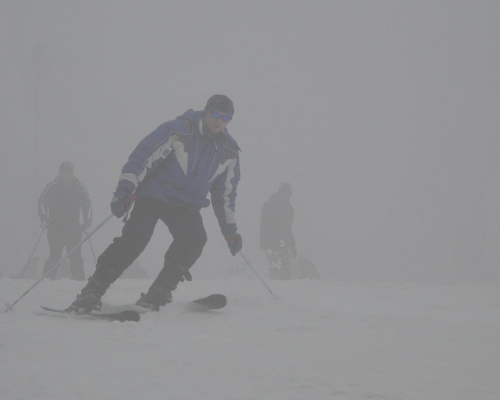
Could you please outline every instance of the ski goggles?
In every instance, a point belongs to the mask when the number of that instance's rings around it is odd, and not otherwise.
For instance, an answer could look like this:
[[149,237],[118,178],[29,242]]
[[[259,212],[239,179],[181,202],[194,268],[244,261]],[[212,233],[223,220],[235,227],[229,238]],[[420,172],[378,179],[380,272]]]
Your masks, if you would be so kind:
[[231,120],[231,117],[228,115],[223,115],[218,112],[211,112],[211,116],[216,119],[219,119],[219,117],[222,121],[227,122]]

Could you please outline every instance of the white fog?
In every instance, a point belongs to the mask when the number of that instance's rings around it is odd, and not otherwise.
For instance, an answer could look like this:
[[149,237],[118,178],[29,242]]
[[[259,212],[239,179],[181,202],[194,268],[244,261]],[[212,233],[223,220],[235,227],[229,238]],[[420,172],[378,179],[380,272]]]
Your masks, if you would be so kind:
[[[233,99],[237,113],[228,128],[242,149],[241,162],[242,174],[237,203],[239,225],[248,255],[259,256],[257,223],[261,205],[286,180],[294,186],[295,229],[299,250],[315,261],[324,274],[340,279],[434,281],[499,281],[498,209],[499,99],[498,5],[493,2],[393,2],[389,1],[335,2],[273,1],[269,2],[55,1],[2,1],[1,6],[1,110],[3,193],[1,256],[4,276],[24,266],[40,230],[35,204],[46,183],[55,177],[60,161],[71,160],[75,165],[75,175],[87,186],[93,203],[94,226],[109,214],[109,202],[123,164],[139,140],[161,124],[191,108],[201,110],[212,93],[224,93]],[[210,240],[196,269],[209,262],[213,254],[226,250],[209,208],[204,213]],[[162,264],[154,254],[163,249],[166,235],[158,234],[140,261],[155,273]],[[116,219],[94,237],[96,251],[103,250],[122,226]],[[94,265],[85,263],[89,274]]]
[[[75,165],[75,174],[87,186],[93,203],[94,225],[109,214],[109,202],[123,164],[139,140],[161,124],[191,108],[201,110],[212,93],[225,93],[235,101],[236,116],[228,128],[242,148],[242,175],[236,207],[247,254],[259,253],[257,221],[261,206],[282,181],[289,181],[294,188],[295,230],[299,249],[320,265],[324,273],[342,279],[404,279],[423,281],[499,281],[498,209],[499,101],[498,4],[490,2],[419,3],[377,2],[219,2],[45,1],[3,1],[1,14],[2,112],[1,121],[4,200],[2,210],[2,271],[6,275],[23,266],[40,231],[35,204],[46,183],[55,177],[60,161],[71,160]],[[217,227],[209,232],[209,243],[200,263],[210,263],[210,255],[225,250]],[[102,251],[122,225],[117,219],[95,236],[95,247]],[[153,255],[165,245],[160,238],[145,253],[143,263],[154,272],[161,267]],[[210,209],[206,209],[206,225],[214,225]]]
[[[453,285],[500,285],[500,188],[497,181],[500,168],[500,67],[499,34],[500,3],[494,1],[284,0],[229,1],[173,0],[0,0],[0,115],[2,190],[0,248],[3,301],[13,301],[32,284],[32,280],[10,280],[11,276],[22,271],[41,232],[36,203],[45,185],[57,175],[60,163],[67,159],[75,164],[75,176],[87,187],[92,201],[94,228],[111,213],[109,204],[122,167],[139,141],[158,126],[190,109],[202,110],[210,96],[219,92],[232,98],[236,113],[227,128],[241,148],[241,176],[235,207],[245,255],[265,274],[267,262],[259,245],[259,221],[262,204],[286,181],[293,186],[294,228],[298,252],[315,263],[323,279],[314,286],[301,287],[300,282],[271,282],[283,297],[318,295],[321,290],[339,289],[324,298],[334,302],[354,284],[354,293],[363,293],[363,283],[375,298],[385,292],[376,285],[446,285],[454,300]],[[369,378],[359,391],[345,387],[324,392],[300,391],[280,397],[280,392],[257,390],[255,397],[235,396],[236,387],[225,397],[216,390],[206,398],[249,399],[280,398],[489,399],[493,397],[447,392],[447,385],[431,394],[407,386],[392,390],[369,391]],[[231,257],[210,206],[202,212],[209,239],[201,256],[192,269],[195,287],[201,295],[204,279],[221,283],[243,265],[240,257]],[[76,282],[44,281],[19,304],[25,318],[43,318],[32,314],[42,300],[49,305],[65,307],[82,286]],[[158,224],[152,240],[138,261],[153,279],[161,268],[171,237],[164,225]],[[91,238],[98,256],[120,232],[124,223],[115,217]],[[251,274],[242,286],[243,299],[257,297],[255,307],[265,304],[266,293]],[[16,397],[15,389],[6,398],[87,398],[85,393],[38,391],[32,384],[32,396]],[[39,275],[49,251],[45,237],[36,249]],[[82,247],[87,277],[96,269],[88,243]],[[478,301],[482,306],[498,304],[498,291],[492,290],[492,296]],[[492,379],[481,387],[500,394]],[[194,297],[184,285],[179,296],[184,300]],[[226,292],[238,298],[238,290],[228,282]],[[195,391],[175,399],[203,398]],[[133,302],[133,296],[118,296],[120,302]],[[9,328],[15,333],[16,320],[11,316]],[[249,324],[240,314],[237,323]],[[311,301],[311,310],[323,301]],[[303,316],[296,324],[308,324]],[[270,327],[275,315],[265,320]],[[399,303],[393,292],[390,300]]]

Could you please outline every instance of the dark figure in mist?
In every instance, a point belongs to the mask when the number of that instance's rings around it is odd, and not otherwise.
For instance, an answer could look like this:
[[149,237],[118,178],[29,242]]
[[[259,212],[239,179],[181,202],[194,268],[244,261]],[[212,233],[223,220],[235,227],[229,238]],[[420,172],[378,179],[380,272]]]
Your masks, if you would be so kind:
[[242,238],[237,232],[235,213],[235,203],[238,183],[240,178],[239,147],[226,128],[234,114],[233,102],[225,95],[214,95],[208,101],[204,110],[196,111],[190,109],[180,116],[163,124],[141,140],[124,165],[111,204],[111,213],[120,218],[126,214],[134,201],[133,209],[123,228],[121,237],[117,237],[98,258],[95,272],[67,311],[78,313],[85,313],[102,308],[101,298],[110,286],[134,261],[145,249],[159,220],[167,226],[174,239],[164,256],[163,268],[146,293],[141,295],[135,304],[144,308],[156,311],[172,301],[172,292],[180,282],[192,279],[189,270],[200,256],[207,240],[200,210],[211,205],[207,197],[210,192],[212,205],[223,235],[233,256],[242,249]]
[[271,279],[291,279],[291,269],[290,265],[291,259],[297,257],[296,245],[292,229],[294,217],[294,210],[290,203],[290,198],[292,194],[292,186],[288,183],[282,183],[279,187],[278,192],[274,194],[264,203],[261,213],[260,247],[266,251],[267,257],[269,262]]
[[[47,228],[47,238],[50,250],[50,254],[44,266],[43,274],[48,273],[60,260],[65,248],[67,253],[81,241],[82,233],[90,227],[92,215],[90,198],[87,189],[74,175],[74,166],[70,161],[65,161],[60,164],[59,174],[53,181],[47,184],[38,201],[38,214],[43,226]],[[81,247],[78,247],[69,255],[71,278],[75,280],[85,280],[85,275]],[[54,269],[47,277],[56,280],[58,271]],[[82,216],[82,223],[79,222]]]

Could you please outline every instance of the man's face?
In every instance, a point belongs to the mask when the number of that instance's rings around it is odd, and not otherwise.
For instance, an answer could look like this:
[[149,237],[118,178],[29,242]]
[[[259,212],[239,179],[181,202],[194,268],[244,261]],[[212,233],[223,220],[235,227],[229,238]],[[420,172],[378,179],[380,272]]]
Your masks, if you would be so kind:
[[[207,112],[204,117],[203,121],[205,126],[211,133],[216,134],[224,130],[227,125],[230,121],[229,115],[225,113],[219,112]],[[222,120],[227,118],[227,121]]]

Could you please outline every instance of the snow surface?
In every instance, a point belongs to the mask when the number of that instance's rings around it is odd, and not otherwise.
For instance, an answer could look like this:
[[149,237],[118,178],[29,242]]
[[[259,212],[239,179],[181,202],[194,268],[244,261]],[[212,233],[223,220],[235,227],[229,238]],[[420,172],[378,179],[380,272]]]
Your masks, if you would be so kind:
[[[84,285],[70,280],[42,281],[15,306],[13,312],[2,313],[0,323],[0,398],[4,400],[38,399],[57,400],[79,399],[260,400],[328,399],[341,400],[371,399],[380,400],[495,400],[500,398],[499,368],[500,364],[500,293],[498,285],[424,285],[393,283],[342,283],[332,279],[314,280],[267,281],[278,300],[274,300],[250,270],[226,278],[200,279],[181,284],[174,294],[174,303],[156,313],[143,314],[140,322],[85,321],[66,316],[48,315],[38,306],[66,307]],[[107,309],[134,302],[152,280],[121,279],[113,285],[103,299]],[[212,293],[225,293],[229,303],[224,309],[207,313],[188,312],[183,305],[193,299]],[[0,279],[0,299],[3,304],[14,301],[33,284],[33,280]]]

